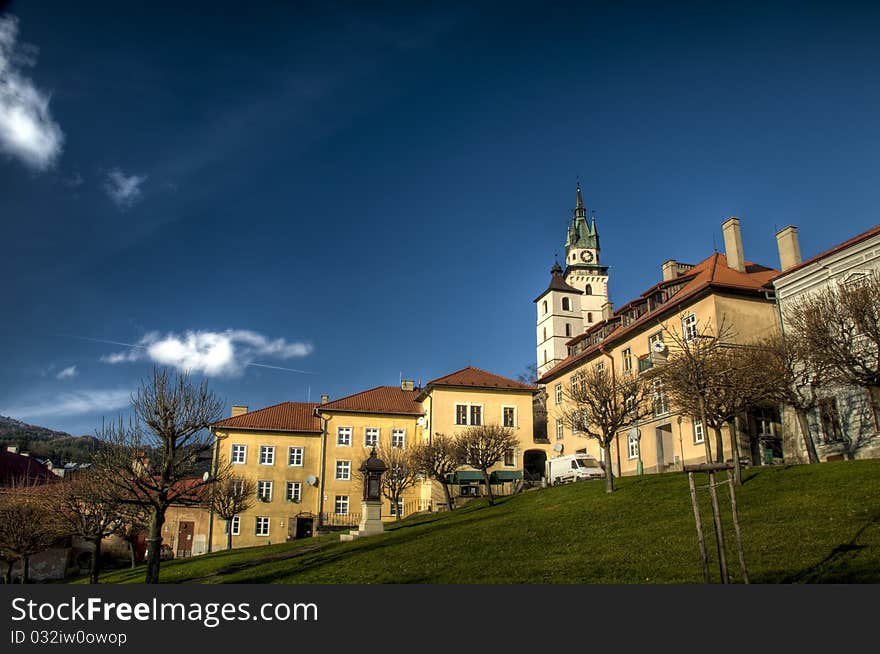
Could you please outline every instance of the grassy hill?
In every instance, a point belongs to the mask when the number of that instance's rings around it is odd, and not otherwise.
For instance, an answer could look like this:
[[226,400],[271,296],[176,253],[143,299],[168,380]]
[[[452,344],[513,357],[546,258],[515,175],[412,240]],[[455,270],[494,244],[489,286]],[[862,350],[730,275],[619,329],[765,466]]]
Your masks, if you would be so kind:
[[[679,473],[618,479],[618,490],[610,496],[604,492],[604,482],[588,482],[527,492],[501,501],[491,508],[483,499],[450,513],[416,516],[389,526],[385,534],[342,544],[336,534],[265,547],[241,549],[163,563],[161,577],[165,583],[427,583],[434,584],[501,583],[531,584],[540,583],[702,583],[702,575],[686,475]],[[880,460],[750,469],[737,493],[747,566],[751,583],[880,582]],[[726,485],[719,488],[732,581],[740,581]],[[713,582],[719,581],[708,492],[700,493]],[[104,583],[141,583],[143,568],[106,574]],[[705,475],[699,475],[697,484],[706,485]]]

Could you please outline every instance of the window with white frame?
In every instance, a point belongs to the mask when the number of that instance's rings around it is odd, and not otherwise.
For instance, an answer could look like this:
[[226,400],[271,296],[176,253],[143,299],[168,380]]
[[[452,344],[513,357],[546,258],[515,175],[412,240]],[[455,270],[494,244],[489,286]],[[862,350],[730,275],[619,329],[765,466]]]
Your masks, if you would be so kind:
[[693,312],[685,316],[682,320],[682,331],[683,335],[686,340],[692,340],[698,336],[698,328],[696,315]]
[[470,405],[470,425],[482,425],[482,405]]
[[246,456],[247,446],[244,444],[233,444],[231,447],[231,463],[236,464],[246,464]]
[[502,408],[503,420],[503,426],[510,428],[516,428],[516,407],[512,406],[506,406]]
[[662,331],[658,331],[650,335],[648,339],[648,346],[649,352],[653,352],[653,347],[655,342],[662,342]]
[[396,428],[398,429],[392,429],[391,436],[391,444],[392,448],[405,448],[405,435],[406,433],[404,429]]
[[516,466],[515,459],[515,452],[512,448],[505,451],[503,462],[504,466]]
[[351,427],[338,427],[337,432],[337,445],[342,446],[351,446],[352,429]]
[[670,408],[668,395],[664,389],[660,380],[655,380],[653,386],[653,400],[654,416],[660,416],[669,413]]
[[232,483],[232,492],[234,497],[241,498],[244,496],[245,486],[245,481],[242,479],[235,479]]
[[345,495],[335,495],[334,512],[337,515],[348,515],[349,511],[349,496]]
[[482,425],[482,415],[483,409],[482,405],[462,404],[455,404],[455,425]]
[[301,502],[301,497],[302,486],[301,482],[295,481],[286,481],[286,501],[291,502]]
[[269,536],[270,530],[270,518],[266,516],[257,516],[255,520],[255,536]]
[[467,425],[468,410],[468,406],[463,404],[456,404],[455,407],[455,425]]
[[371,447],[378,446],[380,429],[379,428],[373,427],[366,427],[364,430],[364,447]]
[[639,454],[639,440],[637,436],[632,435],[628,435],[628,459],[634,459],[638,458]]
[[562,440],[564,436],[564,424],[562,420],[556,419],[556,440]]
[[700,444],[704,442],[705,436],[702,421],[696,419],[693,423],[693,444]]
[[623,372],[631,372],[633,368],[632,357],[632,353],[630,348],[627,348],[622,351],[622,355]]
[[396,502],[392,500],[390,503],[390,516],[396,516],[400,515],[402,518],[404,509],[402,500],[398,498]]
[[598,371],[603,371],[604,369],[604,362],[605,361],[601,360],[595,364],[595,369]]
[[275,446],[260,446],[259,463],[262,465],[274,465],[275,450]]
[[556,384],[554,388],[555,398],[555,402],[557,405],[562,403],[563,396],[562,391],[562,384]]
[[293,446],[288,448],[288,466],[294,466],[299,467],[303,466],[304,452],[304,448],[302,447]]
[[226,534],[230,533],[230,528],[232,536],[236,536],[240,535],[240,516],[234,516],[231,520],[227,520],[226,525]]
[[272,498],[272,490],[273,482],[269,480],[259,480],[257,483],[257,499],[263,502],[270,502]]
[[351,476],[351,461],[347,460],[337,460],[335,468],[335,478],[338,480],[350,480]]

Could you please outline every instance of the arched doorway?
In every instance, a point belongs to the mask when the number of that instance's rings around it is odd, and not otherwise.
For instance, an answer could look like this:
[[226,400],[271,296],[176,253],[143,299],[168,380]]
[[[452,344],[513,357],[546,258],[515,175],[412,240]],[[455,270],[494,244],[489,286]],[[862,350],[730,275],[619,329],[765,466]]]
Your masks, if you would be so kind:
[[547,454],[542,450],[526,450],[523,455],[524,481],[538,481],[545,476],[545,465],[547,458]]

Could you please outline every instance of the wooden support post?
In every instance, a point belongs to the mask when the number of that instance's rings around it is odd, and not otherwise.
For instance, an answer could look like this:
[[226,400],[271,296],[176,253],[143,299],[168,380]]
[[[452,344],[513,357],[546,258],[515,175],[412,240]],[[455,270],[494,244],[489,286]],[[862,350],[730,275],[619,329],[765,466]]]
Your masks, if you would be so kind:
[[738,516],[735,488],[735,475],[731,475],[730,471],[728,471],[728,480],[732,511],[733,524],[735,529],[740,566],[744,584],[750,584],[745,561],[742,537]]
[[719,565],[721,576],[721,583],[729,583],[729,578],[726,557],[726,551],[720,512],[715,484],[715,472],[711,469],[708,473],[709,479],[709,491],[711,499],[719,561]]
[[693,509],[698,537],[699,548],[703,573],[704,583],[710,583],[708,561],[701,517],[697,496],[693,471],[688,473],[688,478]]

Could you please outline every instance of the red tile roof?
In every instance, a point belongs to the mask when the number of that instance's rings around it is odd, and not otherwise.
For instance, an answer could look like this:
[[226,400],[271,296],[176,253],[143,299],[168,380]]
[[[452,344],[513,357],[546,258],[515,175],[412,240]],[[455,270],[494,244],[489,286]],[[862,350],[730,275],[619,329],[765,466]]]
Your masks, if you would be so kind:
[[421,405],[417,400],[418,390],[404,390],[397,386],[380,386],[375,388],[358,393],[319,405],[319,411],[339,411],[365,413],[420,415],[425,414]]
[[836,246],[798,264],[773,277],[771,281],[775,281],[795,271],[843,250],[858,243],[874,236],[880,234],[880,223],[871,228]]
[[321,433],[321,423],[319,418],[314,415],[315,403],[284,402],[279,404],[221,420],[213,424],[212,427],[257,430],[307,432]]
[[428,382],[425,389],[435,386],[472,387],[476,388],[535,391],[536,387],[508,378],[497,375],[474,367],[469,366],[462,369]]
[[0,451],[0,487],[18,485],[28,486],[34,484],[40,484],[58,481],[58,477],[46,466],[32,457],[6,451]]
[[[601,345],[606,346],[631,333],[636,332],[647,323],[656,320],[658,316],[683,304],[688,300],[709,289],[726,290],[763,296],[769,282],[777,275],[779,271],[746,261],[743,272],[728,267],[725,254],[716,252],[708,258],[697,264],[680,277],[653,286],[639,297],[646,298],[661,288],[683,283],[684,285],[665,302],[642,315],[628,325],[623,326],[622,316],[636,301],[629,302],[615,312],[612,320],[618,320],[618,327],[605,337]],[[543,383],[572,368],[582,361],[591,357],[599,350],[599,345],[593,345],[582,352],[566,358],[544,374],[538,381]],[[583,341],[611,321],[602,321],[594,326],[587,332],[568,341],[569,345]]]

